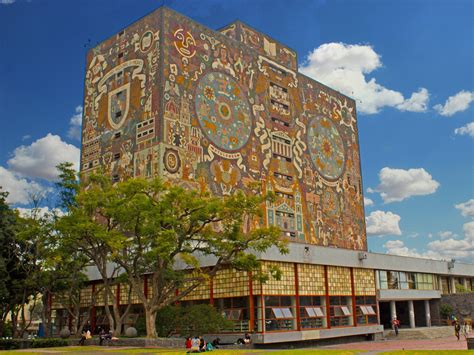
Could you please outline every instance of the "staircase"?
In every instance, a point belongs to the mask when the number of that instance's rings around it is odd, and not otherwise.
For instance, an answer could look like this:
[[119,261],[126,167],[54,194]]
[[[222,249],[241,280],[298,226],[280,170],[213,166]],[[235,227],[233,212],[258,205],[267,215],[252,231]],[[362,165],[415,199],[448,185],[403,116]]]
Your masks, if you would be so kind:
[[448,337],[454,335],[454,328],[451,326],[443,326],[439,327],[426,327],[403,329],[399,329],[399,333],[398,338],[393,330],[388,330],[384,331],[384,339],[398,339],[402,340],[417,339],[431,339]]

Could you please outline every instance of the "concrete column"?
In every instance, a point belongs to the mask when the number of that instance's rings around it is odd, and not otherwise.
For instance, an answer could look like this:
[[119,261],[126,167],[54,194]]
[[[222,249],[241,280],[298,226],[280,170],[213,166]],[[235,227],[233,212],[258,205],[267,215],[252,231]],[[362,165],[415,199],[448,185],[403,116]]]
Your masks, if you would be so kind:
[[412,300],[409,300],[408,303],[409,314],[409,318],[410,328],[415,328],[415,318],[414,305]]
[[429,300],[424,300],[425,311],[426,321],[426,325],[427,327],[431,327],[431,322],[430,305]]
[[466,289],[470,290],[470,288],[468,284],[468,278],[463,278],[463,285]]
[[396,316],[397,318],[396,307],[396,302],[394,301],[390,301],[390,306],[391,320],[393,320]]
[[452,294],[455,294],[456,292],[456,286],[455,288],[456,284],[455,279],[454,277],[450,277],[449,279],[450,285],[450,290]]

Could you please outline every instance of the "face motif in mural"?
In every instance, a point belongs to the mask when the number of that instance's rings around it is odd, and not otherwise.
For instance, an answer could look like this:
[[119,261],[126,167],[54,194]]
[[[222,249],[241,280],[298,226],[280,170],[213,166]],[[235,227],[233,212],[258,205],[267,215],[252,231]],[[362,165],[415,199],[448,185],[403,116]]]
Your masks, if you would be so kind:
[[237,83],[228,75],[218,72],[212,72],[205,75],[200,81],[197,87],[195,107],[200,126],[207,138],[219,148],[230,151],[234,151],[243,147],[247,142],[250,136],[252,128],[252,124],[250,108],[245,94]]
[[327,180],[336,180],[342,175],[345,165],[345,147],[341,136],[335,125],[331,120],[324,117],[319,116],[310,121],[308,132],[308,146],[312,160],[318,172]]
[[196,43],[194,38],[191,33],[180,28],[174,32],[174,45],[178,52],[184,57],[188,58],[192,58],[196,53]]

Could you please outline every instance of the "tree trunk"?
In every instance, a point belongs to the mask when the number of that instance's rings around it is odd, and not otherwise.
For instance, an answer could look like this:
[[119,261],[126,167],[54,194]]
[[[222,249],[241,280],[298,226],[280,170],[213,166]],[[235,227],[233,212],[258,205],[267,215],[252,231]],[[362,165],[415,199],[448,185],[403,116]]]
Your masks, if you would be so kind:
[[156,326],[156,312],[154,312],[149,308],[144,306],[146,323],[147,338],[155,338],[157,337]]

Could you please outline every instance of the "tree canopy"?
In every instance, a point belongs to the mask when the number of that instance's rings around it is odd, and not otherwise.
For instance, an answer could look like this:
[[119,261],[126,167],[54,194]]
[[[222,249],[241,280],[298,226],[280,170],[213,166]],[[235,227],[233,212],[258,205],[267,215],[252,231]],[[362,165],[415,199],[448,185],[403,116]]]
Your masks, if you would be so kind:
[[[286,243],[280,237],[280,230],[275,227],[263,227],[262,207],[266,200],[273,197],[259,194],[247,195],[240,191],[231,196],[217,197],[206,192],[186,189],[178,186],[173,186],[158,179],[147,180],[135,178],[113,184],[108,177],[101,175],[91,175],[70,206],[70,213],[61,219],[58,226],[64,241],[86,252],[98,268],[104,269],[107,263],[112,263],[120,268],[121,275],[137,295],[144,308],[147,326],[147,336],[152,337],[156,336],[155,322],[156,312],[166,306],[175,303],[224,267],[233,267],[243,270],[254,270],[258,274],[260,264],[252,252],[262,252],[275,245],[282,253],[286,252]],[[207,267],[202,267],[200,262],[204,257],[213,259]],[[148,287],[148,295],[143,286],[145,277]]]

